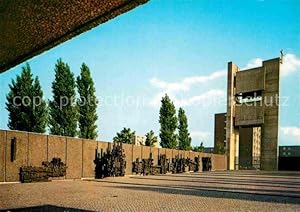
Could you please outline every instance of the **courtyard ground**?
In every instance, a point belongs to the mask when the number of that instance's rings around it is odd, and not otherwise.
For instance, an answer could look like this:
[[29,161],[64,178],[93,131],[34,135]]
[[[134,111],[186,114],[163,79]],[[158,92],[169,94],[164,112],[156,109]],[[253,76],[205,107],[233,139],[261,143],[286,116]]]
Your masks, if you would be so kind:
[[56,181],[42,183],[22,184],[18,183],[12,184],[0,184],[0,209],[22,209],[30,207],[39,206],[35,211],[47,208],[47,211],[55,210],[70,211],[77,209],[96,211],[300,211],[300,172],[281,172],[235,171],[229,172],[191,173],[150,176],[130,176],[115,178],[106,178],[102,180],[95,180],[91,179]]

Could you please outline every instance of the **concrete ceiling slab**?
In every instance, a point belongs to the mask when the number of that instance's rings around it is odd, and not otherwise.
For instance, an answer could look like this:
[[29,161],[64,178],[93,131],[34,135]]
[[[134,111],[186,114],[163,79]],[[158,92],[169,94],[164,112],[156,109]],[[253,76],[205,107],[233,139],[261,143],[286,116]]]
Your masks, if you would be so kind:
[[37,55],[84,32],[134,8],[147,2],[149,0],[0,0],[0,73],[5,71],[27,60],[32,57]]

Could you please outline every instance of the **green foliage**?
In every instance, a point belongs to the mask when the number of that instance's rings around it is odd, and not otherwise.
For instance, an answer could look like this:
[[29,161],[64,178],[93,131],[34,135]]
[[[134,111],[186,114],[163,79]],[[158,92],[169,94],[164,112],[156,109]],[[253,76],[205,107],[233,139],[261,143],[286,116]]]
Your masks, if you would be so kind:
[[177,146],[177,137],[175,131],[176,133],[177,123],[176,110],[174,105],[171,101],[167,94],[162,98],[161,102],[162,104],[160,109],[160,113],[159,122],[161,126],[160,131],[160,135],[159,135],[161,139],[160,145],[164,148],[176,148]]
[[55,66],[55,79],[52,84],[53,100],[49,102],[49,121],[50,133],[57,135],[69,136],[73,137],[76,136],[77,121],[78,117],[76,104],[75,101],[75,87],[76,87],[74,75],[70,70],[69,66],[60,59],[59,59]]
[[43,99],[43,94],[38,77],[34,79],[33,78],[29,64],[26,64],[22,69],[21,77],[17,75],[16,80],[12,80],[12,82],[9,86],[10,90],[6,97],[7,101],[6,104],[6,108],[9,114],[9,118],[8,127],[13,130],[17,130],[33,132],[44,133],[47,123],[47,107],[46,103]]
[[219,143],[218,143],[214,149],[214,153],[219,154],[225,154],[226,153],[226,149],[225,146]]
[[77,85],[79,96],[79,100],[78,98],[77,103],[79,114],[79,120],[78,118],[80,132],[79,130],[79,137],[89,139],[94,139],[97,137],[97,133],[96,129],[97,127],[96,122],[98,117],[96,112],[97,106],[97,99],[96,101],[94,82],[93,82],[89,68],[83,63],[81,67],[81,71],[80,76],[77,77]]
[[191,148],[191,139],[190,134],[188,131],[188,123],[187,118],[185,112],[182,108],[179,108],[178,117],[179,124],[178,129],[178,146],[180,150],[190,150]]
[[114,142],[120,142],[130,144],[132,144],[132,140],[133,140],[135,135],[135,131],[133,131],[132,133],[130,128],[125,128],[125,127],[120,131],[122,132],[117,133],[117,134],[113,139]]
[[146,136],[145,145],[147,146],[154,147],[158,141],[158,137],[156,136],[154,136],[154,132],[152,130],[145,135]]
[[200,146],[197,146],[193,147],[193,151],[198,152],[204,152],[204,149],[203,142],[201,142]]

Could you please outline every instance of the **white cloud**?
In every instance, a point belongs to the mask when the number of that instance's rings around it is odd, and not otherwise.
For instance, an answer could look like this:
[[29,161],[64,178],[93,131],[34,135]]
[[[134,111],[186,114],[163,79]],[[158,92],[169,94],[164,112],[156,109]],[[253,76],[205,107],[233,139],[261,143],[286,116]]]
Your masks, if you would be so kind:
[[226,76],[227,72],[225,70],[217,71],[209,75],[189,77],[185,78],[179,82],[174,82],[170,83],[153,77],[150,81],[151,85],[162,90],[154,96],[150,102],[150,105],[155,107],[159,106],[162,98],[167,93],[177,107],[182,106],[188,106],[198,104],[202,102],[211,103],[210,100],[215,100],[218,98],[225,96],[225,92],[223,90],[213,89],[199,95],[192,96],[187,98],[185,94],[182,98],[178,99],[178,92],[187,91],[194,85],[208,82]]
[[225,99],[223,99],[226,95],[225,91],[220,89],[213,89],[196,96],[178,98],[173,92],[160,92],[154,96],[150,102],[150,106],[156,107],[160,106],[162,97],[167,93],[171,100],[172,100],[176,107],[181,107],[185,106],[198,105],[202,104],[204,106],[209,106],[215,104],[213,103],[218,103],[224,100]]
[[218,89],[213,89],[199,95],[193,96],[189,98],[179,100],[175,98],[174,103],[178,106],[185,106],[196,105],[200,104],[200,103],[209,105],[213,103],[218,101],[218,99],[224,97],[225,95],[225,91]]
[[185,78],[179,82],[172,83],[166,82],[156,78],[152,78],[150,81],[151,85],[158,88],[163,89],[168,92],[181,91],[185,91],[189,90],[191,86],[196,84],[203,83],[222,77],[226,76],[227,74],[228,73],[224,70],[220,70],[222,71],[217,71],[209,75],[205,76],[197,76],[189,77]]
[[296,55],[292,54],[286,54],[283,58],[283,64],[281,66],[281,74],[282,76],[286,76],[300,70],[300,60]]
[[211,134],[211,133],[204,131],[192,131],[191,130],[190,135],[193,141],[202,141],[202,142],[207,140]]
[[262,66],[262,62],[263,60],[259,58],[255,58],[257,59],[253,59],[249,61],[245,68],[242,69],[249,69],[258,67]]
[[150,81],[151,85],[153,85],[155,87],[169,91],[177,91],[188,90],[189,88],[183,83],[169,83],[156,78],[152,78]]
[[[285,54],[283,58],[283,63],[281,64],[280,73],[282,77],[287,76],[295,72],[300,70],[300,60],[296,55],[292,54]],[[249,63],[242,69],[248,69],[262,66],[262,64],[263,60],[261,58],[257,58],[249,61]]]
[[188,88],[194,84],[203,83],[219,78],[227,76],[227,71],[223,70],[219,71],[217,71],[207,76],[197,76],[185,78],[182,82],[182,83],[188,87]]
[[287,127],[281,127],[281,132],[282,130],[283,135],[296,138],[296,139],[300,141],[300,128],[298,127],[291,126]]

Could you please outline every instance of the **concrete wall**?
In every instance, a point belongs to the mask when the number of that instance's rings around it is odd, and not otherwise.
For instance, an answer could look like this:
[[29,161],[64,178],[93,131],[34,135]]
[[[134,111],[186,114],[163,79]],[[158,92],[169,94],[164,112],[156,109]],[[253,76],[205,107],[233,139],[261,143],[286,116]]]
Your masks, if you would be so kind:
[[225,155],[221,155],[213,154],[212,157],[212,171],[223,171],[227,170],[227,157]]
[[264,123],[264,107],[263,105],[259,103],[259,105],[244,105],[246,104],[237,105],[235,108],[235,126],[246,126],[259,125]]
[[122,144],[122,147],[126,155],[126,169],[125,173],[131,173],[132,171],[132,162],[137,158],[133,158],[133,145],[127,144]]
[[28,165],[33,166],[39,166],[41,165],[41,161],[47,161],[48,159],[48,150],[47,152],[48,144],[48,136],[46,136],[39,134],[29,133],[29,137],[28,146],[29,144],[28,153]]
[[198,154],[195,152],[190,152],[189,154],[189,158],[193,160],[195,159],[196,156],[197,158]]
[[276,102],[279,96],[279,87],[280,65],[280,59],[276,58],[268,61],[263,61],[263,67],[265,67],[265,89],[263,92],[263,99],[265,103],[264,120],[264,124],[262,125],[261,134],[262,137],[261,142],[261,169],[266,170],[277,170],[278,166],[278,135],[279,113],[279,106]]
[[53,157],[59,158],[63,161],[62,162],[66,163],[66,142],[67,138],[62,136],[55,136],[49,135],[48,138],[48,161],[51,161]]
[[173,157],[173,153],[172,155],[173,151],[172,149],[164,149],[166,150],[166,154],[167,160],[168,158],[170,162],[171,161]]
[[83,165],[82,160],[83,162],[82,153],[82,146],[83,148],[82,141],[83,143],[82,139],[70,138],[68,137],[66,141],[67,148],[66,149],[66,164],[68,168],[67,167],[66,174],[66,178],[68,179],[72,179],[81,178],[82,176],[82,169]]
[[83,162],[83,166],[82,177],[85,178],[94,177],[95,175],[95,166],[94,162],[97,146],[97,141],[84,139],[83,142],[82,146],[83,150],[82,152]]
[[[19,181],[19,171],[21,166],[24,165],[28,165],[28,133],[19,132],[11,131],[7,131],[6,144],[6,160],[5,177],[5,181]],[[16,157],[14,161],[11,161],[11,147],[12,139],[16,137]]]
[[147,146],[141,146],[142,150],[142,159],[148,159],[150,155],[151,150],[150,152],[150,150],[151,148]]
[[253,138],[253,128],[251,127],[247,127],[249,128],[240,128],[239,131],[240,138],[239,149],[239,168],[244,168],[251,167],[252,165],[252,156]]
[[6,146],[6,132],[4,131],[0,131],[0,182],[3,182],[5,178],[5,160],[6,148],[5,150]]
[[142,147],[141,146],[137,146],[133,145],[132,155],[133,159],[134,162],[137,158],[141,160],[142,158]]
[[214,121],[214,148],[218,147],[218,146],[222,147],[222,145],[225,149],[226,141],[225,143],[226,139],[226,113],[218,113],[220,114],[215,114]]
[[[112,149],[112,143],[107,142],[59,136],[47,135],[17,131],[10,131],[0,130],[0,182],[12,182],[19,181],[19,177],[20,167],[29,165],[36,166],[42,166],[42,161],[51,161],[53,157],[59,157],[68,166],[66,176],[58,179],[77,179],[95,176],[95,166],[94,162],[96,150],[106,152],[110,145]],[[143,159],[148,159],[151,152],[154,160],[154,165],[158,164],[158,158],[159,154],[166,154],[167,158],[171,160],[173,158],[178,155],[187,158],[193,158],[199,155],[202,157],[211,157],[213,162],[213,170],[227,170],[226,156],[222,155],[217,155],[170,149],[142,146],[137,146],[124,143],[122,147],[126,156],[126,174],[132,174],[132,162],[136,160],[136,158]],[[16,138],[16,158],[12,163],[11,159],[11,143],[13,138]]]
[[238,131],[235,127],[235,108],[236,104],[235,97],[235,88],[234,83],[236,80],[235,76],[239,69],[236,65],[229,61],[228,65],[228,69],[227,88],[227,106],[226,127],[226,146],[228,158],[227,165],[228,163],[228,169],[231,170],[235,170],[237,161],[235,159],[238,153],[239,136]]
[[153,159],[153,163],[155,164],[159,164],[158,163],[159,149],[155,147],[151,147],[150,150],[152,154]]
[[255,91],[259,90],[263,90],[265,86],[265,76],[264,69],[262,68],[253,68],[255,69],[250,69],[243,71],[237,72],[236,75],[236,93],[241,93]]

